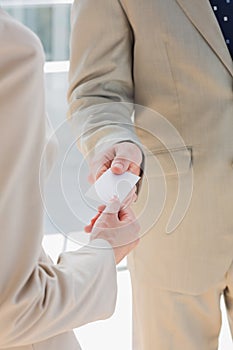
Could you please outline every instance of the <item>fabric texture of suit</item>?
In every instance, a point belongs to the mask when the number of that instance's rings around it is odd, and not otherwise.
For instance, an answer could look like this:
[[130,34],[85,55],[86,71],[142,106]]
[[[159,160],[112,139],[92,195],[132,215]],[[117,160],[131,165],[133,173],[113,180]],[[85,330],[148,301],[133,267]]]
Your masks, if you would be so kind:
[[[156,224],[142,239],[139,245],[130,257],[129,266],[137,291],[142,286],[145,291],[152,287],[184,294],[195,297],[207,292],[222,280],[230,267],[233,259],[233,228],[232,211],[233,189],[233,136],[233,63],[218,23],[208,0],[108,0],[84,1],[74,1],[72,16],[71,55],[69,101],[70,105],[69,116],[79,138],[79,146],[84,155],[89,156],[89,152],[98,152],[98,146],[128,139],[138,141],[133,129],[132,116],[133,106],[129,107],[127,103],[140,105],[158,112],[168,120],[179,132],[192,154],[190,169],[180,169],[184,176],[193,171],[193,192],[189,208],[181,224],[169,236],[165,232],[165,227],[176,199],[177,189],[177,176],[165,171],[167,183],[167,198],[164,211]],[[134,208],[140,217],[142,211],[146,212],[148,220],[153,213],[154,207],[145,205],[148,196],[152,196],[156,207],[157,192],[159,180],[147,156],[143,188]],[[142,115],[135,113],[134,119],[141,142],[156,156],[165,161],[173,150],[183,152],[176,144],[165,152],[159,141],[142,131],[145,120]],[[150,327],[150,318],[155,310],[151,309],[147,314],[148,323],[140,324],[140,312],[135,316],[141,327],[148,328],[151,337],[154,331]],[[144,301],[136,299],[135,304],[141,304],[142,313]],[[151,121],[151,127],[156,128],[156,119]],[[149,179],[150,187],[148,191],[146,179]]]
[[[129,102],[138,104],[159,112],[176,127],[187,145],[192,149],[194,181],[193,195],[189,210],[182,223],[170,236],[165,235],[164,228],[167,219],[166,212],[154,229],[157,234],[149,235],[152,240],[150,247],[141,243],[135,252],[141,269],[146,271],[160,286],[189,293],[201,293],[220,279],[232,262],[233,242],[232,199],[233,172],[232,168],[233,154],[233,140],[231,132],[233,127],[233,109],[232,92],[233,64],[217,21],[208,1],[159,0],[153,1],[114,1],[97,0],[94,7],[91,1],[76,1],[73,6],[72,21],[70,84],[69,96],[70,106],[69,115],[78,135],[82,135],[79,145],[84,154],[101,143],[129,139],[137,141],[132,129],[122,127],[120,123],[131,123],[131,109],[122,108],[120,103],[113,112],[110,102]],[[160,144],[146,135],[140,135],[142,142],[155,154],[160,152]],[[170,202],[175,199],[176,181],[175,176],[168,176]],[[135,114],[135,124],[143,127],[143,119]],[[153,169],[149,169],[148,176],[153,177]],[[95,104],[95,115],[89,112]]]
[[43,74],[44,56],[40,42],[36,36],[0,9],[0,40],[1,46],[0,69],[0,117],[1,121],[0,138],[1,142],[0,159],[0,213],[1,233],[0,256],[1,271],[0,278],[0,348],[27,350],[32,349],[45,350],[66,349],[73,350],[81,349],[71,329],[92,321],[109,317],[114,312],[116,296],[116,272],[114,255],[109,243],[103,240],[93,241],[92,247],[86,246],[77,251],[60,254],[57,264],[52,263],[43,251],[41,244],[43,236],[43,206],[40,192],[43,188],[43,175],[39,187],[39,173],[48,173],[55,155],[55,145],[49,145],[45,163],[40,164],[42,154],[46,139],[46,121]]

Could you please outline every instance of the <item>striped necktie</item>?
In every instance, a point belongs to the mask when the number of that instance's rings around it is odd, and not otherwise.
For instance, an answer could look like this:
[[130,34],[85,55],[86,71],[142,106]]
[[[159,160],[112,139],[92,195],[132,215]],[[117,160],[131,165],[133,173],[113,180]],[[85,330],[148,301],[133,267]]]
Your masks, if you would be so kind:
[[232,58],[233,60],[233,0],[210,0],[210,3],[212,7],[218,21],[224,37],[228,48]]

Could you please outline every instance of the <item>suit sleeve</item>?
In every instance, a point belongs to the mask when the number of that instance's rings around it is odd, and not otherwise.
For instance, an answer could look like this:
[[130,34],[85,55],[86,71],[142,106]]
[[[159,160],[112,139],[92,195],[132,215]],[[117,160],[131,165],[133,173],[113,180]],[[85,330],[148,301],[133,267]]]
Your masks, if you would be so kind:
[[76,134],[79,148],[85,156],[96,149],[100,145],[128,140],[141,144],[136,136],[132,121],[134,96],[133,65],[134,35],[123,8],[118,0],[76,0],[73,5],[71,21],[72,25],[71,38],[71,60],[69,78],[69,90],[68,94],[69,106],[69,117]]
[[43,176],[39,179],[39,173],[45,171],[40,163],[45,140],[45,114],[43,68],[44,58],[40,42],[33,34],[13,20],[0,9],[0,43],[1,47],[0,68],[0,140],[1,144],[0,151],[0,264],[1,268],[0,279],[0,348],[15,347],[39,342],[51,337],[92,321],[109,317],[114,312],[116,297],[116,271],[113,251],[105,240],[93,241],[92,247],[87,246],[78,251],[62,254],[56,264],[40,259],[43,224],[42,223],[43,209],[40,191],[43,191]]

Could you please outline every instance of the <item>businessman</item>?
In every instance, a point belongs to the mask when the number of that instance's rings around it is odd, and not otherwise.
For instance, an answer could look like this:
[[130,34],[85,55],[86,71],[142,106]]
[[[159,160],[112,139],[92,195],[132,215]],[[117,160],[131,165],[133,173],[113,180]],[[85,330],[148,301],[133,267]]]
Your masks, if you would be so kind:
[[[69,99],[69,117],[81,138],[78,146],[89,159],[91,179],[95,179],[110,166],[115,174],[129,170],[138,173],[142,159],[139,142],[133,128],[131,117],[133,109],[127,108],[128,104],[136,104],[160,113],[181,135],[190,153],[190,166],[179,170],[178,174],[165,173],[168,191],[165,209],[156,224],[143,236],[141,243],[131,255],[129,261],[133,290],[133,316],[134,322],[133,349],[142,350],[200,350],[216,350],[221,325],[220,296],[224,294],[230,327],[233,332],[233,221],[232,214],[233,192],[233,66],[232,62],[233,46],[233,2],[213,0],[95,0],[76,0],[73,5],[72,16],[71,57]],[[165,229],[176,198],[178,176],[187,177],[192,170],[194,178],[192,198],[187,212],[179,226],[168,236]],[[148,196],[153,197],[156,206],[159,181],[153,167],[148,169],[150,181],[154,184],[146,193],[146,185],[144,180],[135,205],[136,213],[140,214]],[[185,150],[179,145],[163,150],[156,140],[149,142],[145,134],[141,139],[142,144],[166,163],[174,151],[182,159]],[[144,122],[143,113],[134,115],[135,130],[141,130]],[[151,128],[156,129],[156,118],[151,120]],[[153,205],[148,211],[148,221],[153,213]],[[146,156],[145,162],[150,168],[150,162]]]
[[[56,265],[48,258],[42,248],[41,242],[43,237],[43,207],[40,191],[43,191],[44,175],[49,172],[55,153],[55,144],[50,144],[45,158],[45,162],[41,163],[42,154],[46,141],[46,120],[43,73],[44,55],[40,42],[35,35],[0,9],[0,119],[1,123],[0,134],[0,256],[0,349],[39,350],[75,350],[80,348],[72,329],[90,322],[109,317],[114,312],[116,297],[116,263],[120,262],[137,244],[139,228],[131,209],[119,210],[119,202],[115,200],[109,204],[108,211],[98,215],[91,236],[91,243],[77,251],[62,253]],[[128,244],[118,246],[120,234],[127,238]],[[42,174],[39,187],[39,172]]]

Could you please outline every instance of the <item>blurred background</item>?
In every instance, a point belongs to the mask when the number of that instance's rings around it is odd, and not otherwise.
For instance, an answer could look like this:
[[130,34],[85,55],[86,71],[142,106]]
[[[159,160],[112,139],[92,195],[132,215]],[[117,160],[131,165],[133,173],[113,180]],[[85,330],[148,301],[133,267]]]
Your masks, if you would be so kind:
[[[0,5],[12,16],[35,32],[39,37],[43,45],[46,56],[45,70],[45,81],[47,108],[51,126],[55,129],[59,144],[59,150],[57,160],[46,186],[44,199],[45,205],[44,227],[45,235],[43,245],[55,262],[61,251],[77,249],[87,241],[87,237],[83,232],[83,227],[95,212],[94,208],[89,205],[85,201],[79,185],[81,179],[83,187],[88,186],[85,182],[88,170],[81,154],[73,141],[74,137],[66,120],[67,104],[66,97],[68,85],[69,55],[70,15],[72,0],[0,0]],[[111,319],[90,324],[75,330],[83,350],[92,350],[96,349],[107,350],[131,350],[131,333],[132,329],[131,314],[131,287],[125,259],[118,268],[118,278],[119,292],[116,311]],[[224,350],[233,348],[224,305],[222,300],[221,306],[223,311],[223,326],[221,331],[219,349]]]
[[67,61],[69,57],[69,45],[70,23],[70,8],[72,1],[68,0],[59,1],[40,0],[36,1],[32,0],[19,1],[13,0],[2,0],[1,3],[8,13],[23,23],[36,33],[41,38],[46,55],[46,60],[51,62],[58,61]]

